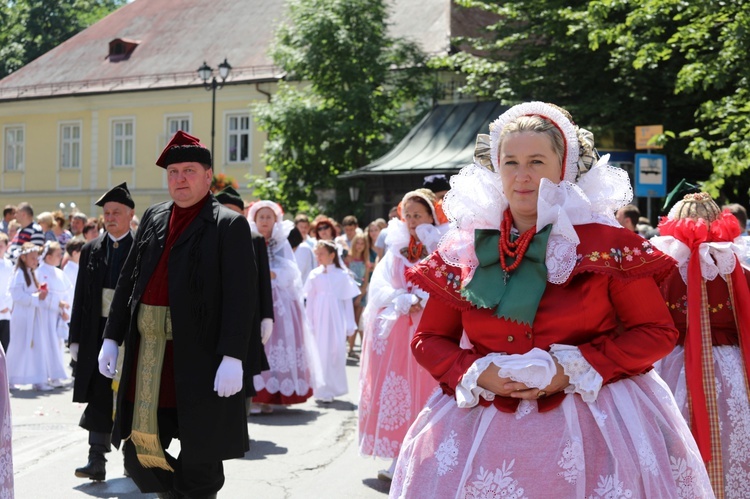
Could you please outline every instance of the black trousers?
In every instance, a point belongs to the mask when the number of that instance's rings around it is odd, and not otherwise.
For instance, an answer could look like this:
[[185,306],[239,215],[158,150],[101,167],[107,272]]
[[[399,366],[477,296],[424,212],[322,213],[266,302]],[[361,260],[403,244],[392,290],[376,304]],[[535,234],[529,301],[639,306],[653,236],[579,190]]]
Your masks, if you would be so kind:
[[79,426],[91,432],[108,433],[112,433],[113,421],[113,401],[112,380],[101,375],[97,370],[92,376],[89,385],[87,395],[88,404],[79,422]]
[[7,353],[10,337],[10,329],[9,325],[10,321],[8,320],[0,320],[0,343],[2,346],[3,350]]
[[[167,461],[175,471],[173,472],[159,468],[144,468],[138,460],[134,444],[129,439],[123,443],[124,465],[131,478],[143,493],[156,493],[174,490],[192,499],[196,499],[215,494],[222,488],[225,480],[223,469],[223,464],[221,460],[208,462],[199,453],[192,455],[183,449],[176,459],[168,453],[167,449],[173,438],[179,438],[179,428],[176,409],[159,409],[157,414],[159,437]],[[132,425],[133,403],[123,402],[122,427],[130,428]]]

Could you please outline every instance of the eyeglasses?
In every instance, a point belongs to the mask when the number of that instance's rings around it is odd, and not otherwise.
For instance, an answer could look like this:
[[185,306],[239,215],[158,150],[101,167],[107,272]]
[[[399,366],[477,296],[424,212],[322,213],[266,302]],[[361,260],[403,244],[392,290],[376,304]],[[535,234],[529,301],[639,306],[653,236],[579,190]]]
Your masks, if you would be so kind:
[[320,225],[316,228],[319,230],[331,229],[332,228],[331,226],[326,224],[321,224],[323,225]]

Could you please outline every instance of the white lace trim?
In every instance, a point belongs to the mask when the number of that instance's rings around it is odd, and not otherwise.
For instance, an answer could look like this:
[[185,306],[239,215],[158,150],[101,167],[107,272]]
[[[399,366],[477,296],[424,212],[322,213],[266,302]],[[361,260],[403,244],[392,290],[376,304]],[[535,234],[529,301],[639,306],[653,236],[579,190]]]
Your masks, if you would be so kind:
[[595,401],[602,386],[603,382],[603,378],[586,360],[581,353],[578,347],[574,346],[557,344],[552,344],[550,348],[550,353],[564,369],[565,374],[569,377],[570,384],[563,390],[568,394],[579,393],[585,402],[590,403]]
[[[701,243],[698,248],[698,254],[700,259],[701,273],[704,279],[712,281],[718,276],[725,276],[733,272],[738,258],[742,260],[744,256],[745,247],[740,235],[734,242],[713,242]],[[687,269],[691,251],[687,245],[672,236],[657,236],[649,240],[653,246],[677,260],[679,270],[683,281],[687,284]]]
[[477,385],[478,378],[491,363],[499,367],[498,376],[511,379],[525,384],[530,387],[543,388],[549,385],[557,371],[552,356],[547,352],[538,348],[534,348],[525,354],[513,354],[491,353],[475,361],[469,368],[456,388],[456,398],[458,407],[463,408],[475,407],[478,403],[480,396],[489,401],[494,400],[496,394]]
[[[615,211],[630,202],[633,194],[627,174],[624,170],[607,165],[609,155],[605,155],[577,184],[565,180],[557,184],[543,178],[540,186],[537,209],[537,227],[542,228],[552,223],[545,259],[548,272],[548,282],[559,284],[566,282],[575,266],[577,246],[580,242],[574,228],[577,225],[596,223],[616,227],[620,226],[614,216]],[[478,263],[474,250],[474,233],[476,229],[496,229],[500,227],[502,215],[508,205],[504,194],[500,175],[492,172],[476,164],[465,167],[451,178],[451,189],[444,199],[444,210],[451,223],[449,231],[440,240],[438,251],[445,262],[451,265],[471,269],[465,282],[472,277]]]

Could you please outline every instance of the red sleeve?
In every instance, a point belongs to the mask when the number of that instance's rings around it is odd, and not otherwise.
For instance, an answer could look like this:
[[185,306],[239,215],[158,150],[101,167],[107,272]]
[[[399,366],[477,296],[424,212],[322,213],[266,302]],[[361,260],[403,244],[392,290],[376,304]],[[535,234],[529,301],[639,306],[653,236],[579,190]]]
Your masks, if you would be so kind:
[[463,330],[462,321],[462,312],[446,305],[439,300],[430,299],[427,303],[416,333],[411,343],[412,351],[416,359],[440,384],[445,393],[453,395],[456,387],[463,375],[474,362],[483,356],[472,350],[462,349],[459,345]]
[[588,343],[579,345],[580,350],[586,359],[602,377],[605,384],[649,371],[653,363],[670,353],[677,342],[678,334],[656,283],[652,278],[640,278],[635,280],[609,279],[609,297],[621,324],[619,331],[612,334],[600,336]]

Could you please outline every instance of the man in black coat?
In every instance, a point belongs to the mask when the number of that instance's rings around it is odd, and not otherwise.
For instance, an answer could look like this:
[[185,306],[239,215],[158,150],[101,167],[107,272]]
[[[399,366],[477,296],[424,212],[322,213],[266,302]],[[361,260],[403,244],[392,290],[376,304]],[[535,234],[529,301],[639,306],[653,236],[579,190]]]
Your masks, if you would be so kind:
[[[156,492],[162,497],[214,498],[224,483],[222,460],[243,457],[249,447],[242,374],[257,367],[244,365],[254,320],[257,281],[250,227],[244,218],[220,205],[209,191],[213,175],[210,152],[196,138],[179,131],[155,163],[166,170],[171,201],[151,206],[143,215],[132,248],[118,281],[99,356],[99,371],[112,378],[117,370],[118,344],[125,344],[112,443],[124,442],[125,468],[142,492]],[[179,438],[181,451],[176,459],[165,451],[173,438]]]
[[[258,368],[252,371],[245,371],[244,376],[245,394],[247,398],[248,412],[250,405],[250,398],[256,394],[253,382],[253,376],[270,368],[263,346],[268,340],[272,334],[274,316],[270,269],[267,252],[265,238],[259,234],[251,231],[252,235],[256,268],[258,272],[258,289],[256,295],[256,303],[257,311],[251,338],[251,346],[246,364]],[[224,206],[244,216],[244,202],[238,192],[232,186],[228,186],[214,196]]]
[[69,334],[71,356],[76,363],[73,401],[88,404],[78,424],[89,432],[89,455],[87,464],[75,470],[75,476],[100,481],[106,478],[105,454],[111,450],[111,441],[113,401],[112,381],[99,373],[97,357],[102,344],[102,335],[118,278],[133,241],[129,226],[134,213],[134,204],[126,184],[122,183],[104,194],[95,204],[102,207],[106,232],[83,246],[81,253]]

